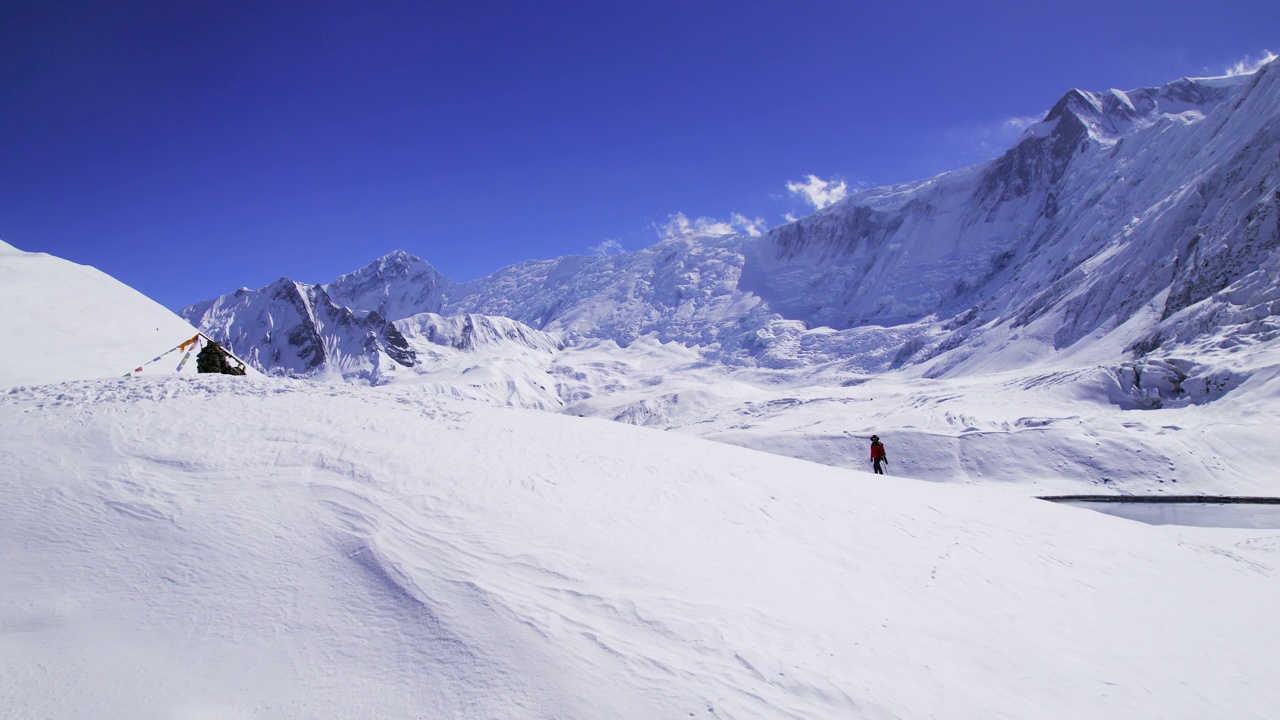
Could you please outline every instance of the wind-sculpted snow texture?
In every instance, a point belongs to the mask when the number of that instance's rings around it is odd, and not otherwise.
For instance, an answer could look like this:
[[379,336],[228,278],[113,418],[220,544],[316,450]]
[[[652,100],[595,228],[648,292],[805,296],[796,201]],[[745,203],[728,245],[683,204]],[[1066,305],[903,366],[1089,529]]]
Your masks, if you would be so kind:
[[[1280,545],[1276,531],[1157,527],[1041,501],[1006,486],[947,486],[835,469],[673,433],[445,398],[409,384],[369,387],[279,379],[202,376],[88,381],[16,389],[0,394],[0,692],[8,718],[529,718],[1044,718],[1271,718],[1280,713],[1280,625],[1273,621]],[[995,451],[990,463],[1022,463],[1017,454]]]
[[[398,252],[327,285],[332,302],[397,320],[421,312],[502,316],[575,342],[605,338],[625,346],[644,336],[700,346],[711,361],[792,369],[833,361],[866,373],[911,366],[938,377],[1027,364],[1109,334],[1114,352],[1104,362],[1174,361],[1232,337],[1272,338],[1276,331],[1276,276],[1280,245],[1280,63],[1273,62],[1250,76],[1181,80],[1162,87],[1100,93],[1072,89],[1008,152],[989,162],[917,182],[856,192],[838,204],[758,236],[683,236],[631,254],[608,257],[570,257],[521,263],[470,283],[454,284],[417,258]],[[258,304],[249,309],[222,299],[193,306],[182,314],[244,355],[294,374],[313,369],[313,331],[301,329],[292,358],[260,318],[232,321],[228,314],[273,312]],[[258,329],[220,336],[223,327],[249,323]]]

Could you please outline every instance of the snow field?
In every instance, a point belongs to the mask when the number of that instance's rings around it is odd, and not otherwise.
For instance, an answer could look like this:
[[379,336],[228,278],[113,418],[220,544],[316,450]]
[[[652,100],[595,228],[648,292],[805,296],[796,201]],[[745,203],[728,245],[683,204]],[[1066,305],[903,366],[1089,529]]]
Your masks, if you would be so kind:
[[413,385],[374,388],[206,376],[192,378],[107,380],[15,389],[0,397],[0,666],[0,692],[15,717],[184,718],[316,717],[869,717],[1273,717],[1280,709],[1274,683],[1280,627],[1272,620],[1280,533],[1153,526],[1031,499],[1021,487],[944,485],[842,470],[668,432],[440,397]]
[[[556,356],[552,373],[568,401],[562,412],[670,430],[839,467],[869,470],[867,437],[878,433],[888,445],[891,474],[941,482],[1016,483],[1028,494],[1096,492],[1275,495],[1274,469],[1280,462],[1275,432],[1280,359],[1273,350],[1259,348],[1208,364],[1212,372],[1233,372],[1250,379],[1220,399],[1201,405],[1172,403],[1161,409],[1134,409],[1111,366],[1081,364],[1071,359],[1029,370],[1009,370],[959,378],[929,379],[908,371],[859,376],[829,367],[798,371],[763,371],[697,363],[694,349],[638,344],[628,348],[604,347],[572,348]],[[541,367],[529,367],[529,377],[545,373]]]

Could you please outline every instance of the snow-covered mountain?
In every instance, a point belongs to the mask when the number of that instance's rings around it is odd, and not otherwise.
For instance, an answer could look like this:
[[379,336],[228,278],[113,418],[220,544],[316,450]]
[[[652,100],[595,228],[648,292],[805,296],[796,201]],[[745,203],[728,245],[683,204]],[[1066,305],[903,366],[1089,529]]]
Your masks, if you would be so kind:
[[443,305],[445,296],[456,285],[424,260],[397,250],[360,269],[342,276],[322,287],[332,301],[341,306],[376,312],[382,317],[393,320],[424,312],[438,313]]
[[[330,302],[394,321],[422,312],[500,316],[576,341],[607,338],[625,346],[644,336],[705,347],[717,362],[786,368],[833,362],[866,373],[907,366],[936,377],[1030,364],[1067,351],[1113,365],[1153,362],[1153,372],[1228,339],[1274,337],[1280,179],[1280,63],[1272,62],[1250,76],[1181,80],[1162,87],[1098,93],[1072,89],[1005,154],[988,162],[918,182],[859,191],[835,205],[757,236],[677,236],[635,253],[610,257],[569,257],[520,263],[470,283],[452,283],[420,259],[397,252],[324,286]],[[186,308],[182,315],[269,370],[306,374],[329,360],[310,349],[316,345],[366,346],[364,326],[327,325],[294,311],[287,329],[264,319],[279,316],[277,290],[262,289],[272,302],[236,303],[227,296]],[[1194,367],[1177,371],[1194,378]]]
[[397,326],[407,338],[424,340],[435,345],[462,351],[475,351],[487,348],[512,347],[554,353],[565,349],[565,343],[559,336],[535,330],[521,323],[506,318],[465,313],[445,317],[432,313],[421,313],[396,322]]
[[507,318],[464,313],[442,316],[432,313],[421,313],[394,323],[409,344],[417,350],[420,366],[385,372],[374,379],[380,383],[394,382],[411,383],[426,386],[439,393],[456,397],[484,400],[502,405],[548,410],[560,410],[564,402],[549,371],[557,354],[566,348],[559,336],[535,330]]
[[259,369],[278,374],[307,375],[337,375],[350,378],[372,378],[382,369],[396,365],[408,367],[417,363],[416,355],[396,328],[374,310],[353,310],[335,303],[324,286],[309,285],[282,278],[271,285],[256,291],[245,289],[186,308],[181,314],[198,319],[202,329]]

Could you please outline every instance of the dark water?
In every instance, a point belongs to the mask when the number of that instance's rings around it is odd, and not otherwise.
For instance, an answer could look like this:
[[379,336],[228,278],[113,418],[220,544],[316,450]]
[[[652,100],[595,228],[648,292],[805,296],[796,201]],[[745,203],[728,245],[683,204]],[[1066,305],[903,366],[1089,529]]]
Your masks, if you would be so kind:
[[1227,528],[1280,529],[1280,503],[1268,502],[1207,502],[1127,501],[1123,502],[1075,499],[1046,498],[1058,503],[1080,507],[1124,518],[1155,525],[1176,525]]

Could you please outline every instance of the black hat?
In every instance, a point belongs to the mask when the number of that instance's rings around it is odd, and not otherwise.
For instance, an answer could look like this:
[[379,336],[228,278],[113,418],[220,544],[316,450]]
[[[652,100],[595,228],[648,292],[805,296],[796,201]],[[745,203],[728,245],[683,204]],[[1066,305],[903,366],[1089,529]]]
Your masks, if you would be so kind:
[[878,441],[879,439],[877,435],[872,435],[870,439],[872,440],[870,441]]

